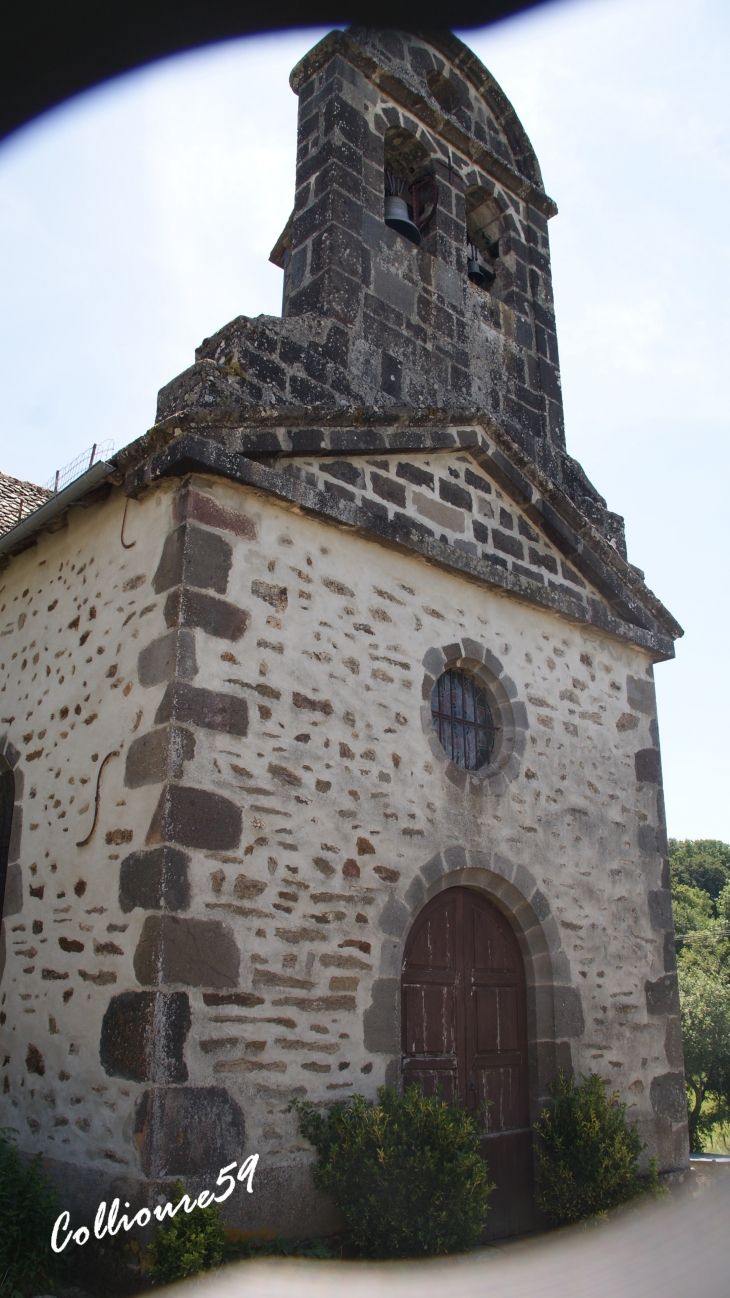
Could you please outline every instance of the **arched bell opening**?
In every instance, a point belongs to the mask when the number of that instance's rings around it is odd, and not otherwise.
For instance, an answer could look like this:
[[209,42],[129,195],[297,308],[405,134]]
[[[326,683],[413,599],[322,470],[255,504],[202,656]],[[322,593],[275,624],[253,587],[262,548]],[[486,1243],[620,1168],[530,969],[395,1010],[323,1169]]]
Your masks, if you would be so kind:
[[500,240],[502,232],[503,212],[496,198],[480,186],[474,185],[467,188],[465,196],[467,235],[467,271],[470,281],[480,288],[491,289],[497,278],[499,268]]
[[406,238],[416,247],[420,247],[422,234],[427,228],[435,212],[438,200],[438,189],[428,151],[413,133],[402,127],[389,127],[386,133],[384,144],[384,223]]
[[[415,916],[405,943],[401,975],[402,1083],[419,1082],[427,1094],[440,1087],[445,1098],[462,1104],[479,1119],[479,1145],[496,1186],[487,1223],[487,1235],[494,1240],[534,1229],[533,1123],[537,1115],[535,1090],[538,1086],[537,1038],[553,1027],[536,1021],[535,982],[543,973],[537,967],[546,954],[528,916],[508,913],[504,899],[453,877],[440,879],[437,890]],[[525,919],[530,933],[523,932]]]
[[4,756],[0,756],[0,922],[3,914],[9,853],[15,797],[15,779],[12,767]]

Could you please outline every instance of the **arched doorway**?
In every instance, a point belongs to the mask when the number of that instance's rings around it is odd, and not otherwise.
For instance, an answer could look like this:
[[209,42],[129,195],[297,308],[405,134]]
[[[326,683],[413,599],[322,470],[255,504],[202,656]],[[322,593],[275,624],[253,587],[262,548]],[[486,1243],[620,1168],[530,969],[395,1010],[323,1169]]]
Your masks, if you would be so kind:
[[402,1040],[404,1084],[419,1082],[427,1094],[441,1085],[445,1099],[460,1100],[469,1111],[480,1111],[481,1147],[496,1185],[488,1220],[489,1237],[498,1238],[530,1231],[534,1224],[532,1134],[529,1115],[525,971],[519,944],[505,916],[476,890],[453,886],[436,895],[417,916],[407,941],[402,970]]
[[0,756],[0,922],[3,914],[8,861],[15,796],[15,779],[12,768],[5,757]]

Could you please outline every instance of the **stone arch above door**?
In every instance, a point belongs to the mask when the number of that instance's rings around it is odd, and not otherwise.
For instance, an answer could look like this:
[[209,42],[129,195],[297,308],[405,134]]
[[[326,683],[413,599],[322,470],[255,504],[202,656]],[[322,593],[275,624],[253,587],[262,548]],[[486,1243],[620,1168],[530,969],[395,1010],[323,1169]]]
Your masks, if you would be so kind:
[[583,1035],[585,1027],[580,993],[571,976],[570,961],[564,949],[560,930],[547,897],[530,869],[494,852],[451,846],[443,849],[423,864],[409,885],[403,903],[392,895],[377,919],[384,938],[380,976],[373,984],[371,1004],[364,1013],[365,1048],[375,1054],[390,1056],[385,1080],[396,1085],[400,1074],[400,970],[408,932],[424,904],[443,889],[457,885],[475,888],[496,905],[508,919],[521,949],[526,975],[528,1043],[530,1060],[530,1119],[535,1122],[548,1096],[548,1086],[559,1069],[572,1070],[571,1040]]

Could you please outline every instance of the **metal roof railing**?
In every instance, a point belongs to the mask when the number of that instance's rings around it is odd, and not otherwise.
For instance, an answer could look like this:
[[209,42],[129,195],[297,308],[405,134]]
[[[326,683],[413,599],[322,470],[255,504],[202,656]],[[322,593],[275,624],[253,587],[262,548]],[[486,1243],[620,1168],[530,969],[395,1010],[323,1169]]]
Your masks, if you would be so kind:
[[110,438],[101,443],[97,443],[80,454],[72,461],[62,469],[56,471],[54,475],[43,485],[48,490],[56,494],[66,486],[93,466],[95,462],[108,460],[114,449],[114,442]]

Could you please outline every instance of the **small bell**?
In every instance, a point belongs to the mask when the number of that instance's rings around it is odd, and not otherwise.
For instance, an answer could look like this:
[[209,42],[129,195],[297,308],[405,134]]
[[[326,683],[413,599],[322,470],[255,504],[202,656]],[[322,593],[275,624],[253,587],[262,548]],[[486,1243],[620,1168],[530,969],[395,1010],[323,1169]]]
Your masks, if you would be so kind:
[[488,267],[479,259],[476,247],[473,245],[469,245],[469,253],[467,263],[467,272],[469,280],[476,286],[485,289],[489,288],[496,278],[495,272],[489,267]]
[[386,194],[384,202],[384,214],[385,224],[402,235],[419,248],[421,241],[421,235],[419,229],[410,218],[406,201],[401,197],[397,195]]

